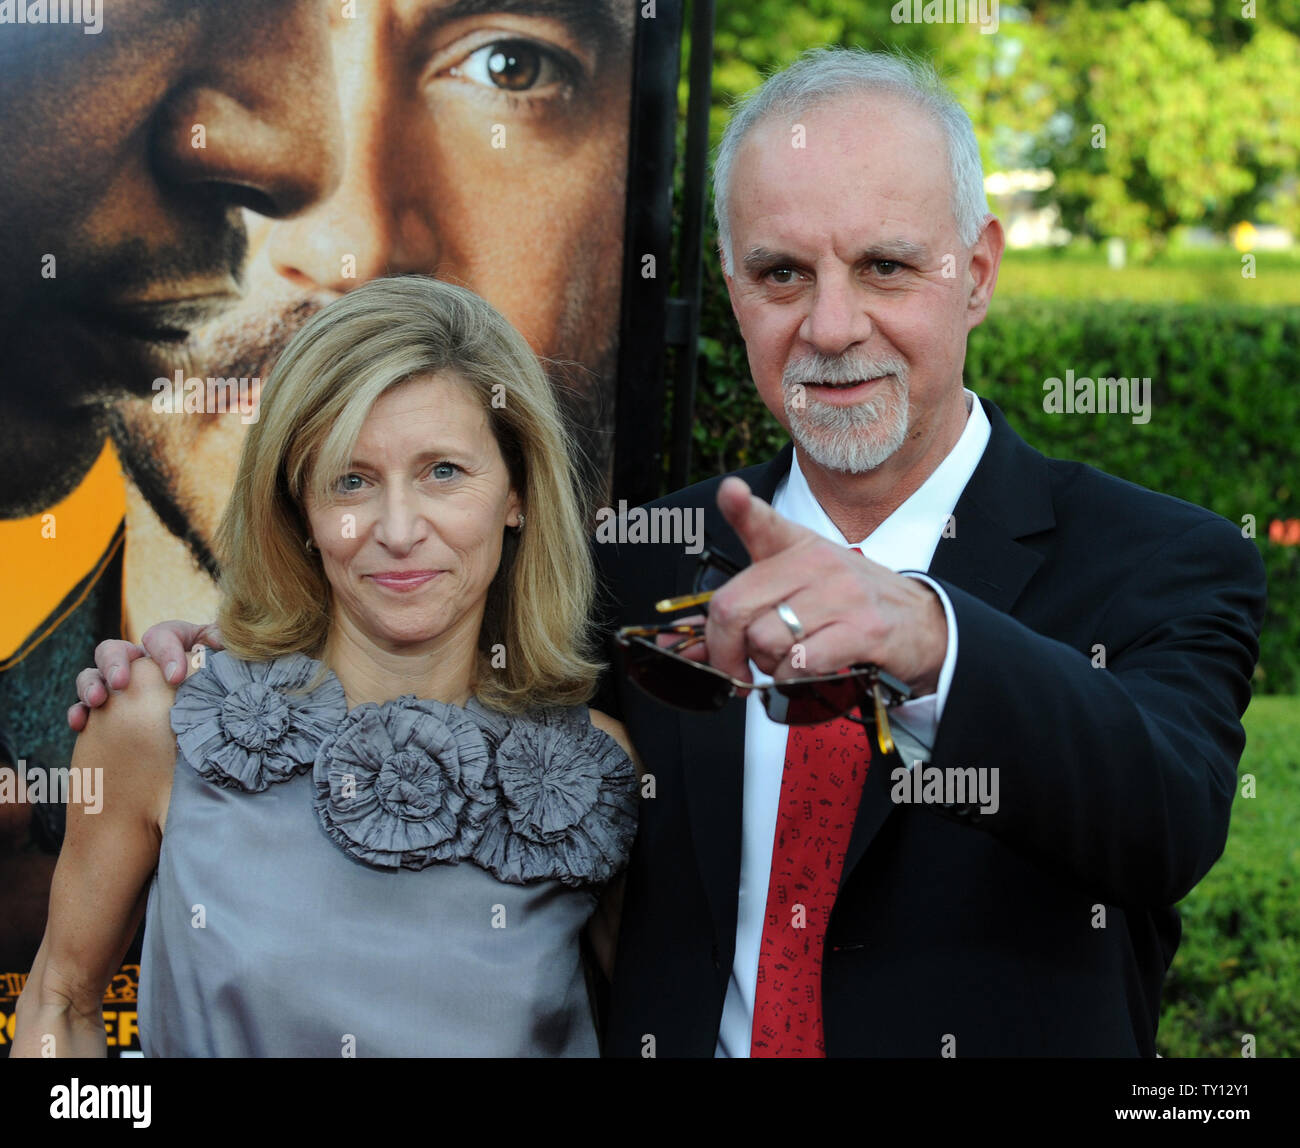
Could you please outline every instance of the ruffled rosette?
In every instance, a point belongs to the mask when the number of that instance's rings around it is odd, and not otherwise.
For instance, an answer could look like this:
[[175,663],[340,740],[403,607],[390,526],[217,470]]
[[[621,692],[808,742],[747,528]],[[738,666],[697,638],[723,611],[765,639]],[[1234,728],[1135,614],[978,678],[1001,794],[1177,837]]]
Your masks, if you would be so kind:
[[534,720],[513,720],[495,752],[495,781],[502,797],[494,807],[474,854],[474,861],[508,884],[519,884],[550,878],[571,886],[605,883],[625,864],[635,833],[637,810],[635,765],[615,740],[589,723],[585,707],[567,711],[551,711]]
[[316,808],[321,824],[332,840],[351,856],[376,867],[421,869],[435,863],[457,861],[470,857],[497,799],[488,782],[491,752],[479,726],[464,709],[408,695],[383,704],[365,703],[352,710],[334,735],[321,746],[315,764]]
[[301,654],[287,655],[268,662],[246,662],[222,650],[208,656],[204,667],[186,680],[177,690],[169,717],[182,758],[206,780],[221,787],[257,792],[312,767],[322,740],[333,732],[347,713],[345,694],[337,678],[331,673],[309,693],[302,689],[320,669],[320,663]]

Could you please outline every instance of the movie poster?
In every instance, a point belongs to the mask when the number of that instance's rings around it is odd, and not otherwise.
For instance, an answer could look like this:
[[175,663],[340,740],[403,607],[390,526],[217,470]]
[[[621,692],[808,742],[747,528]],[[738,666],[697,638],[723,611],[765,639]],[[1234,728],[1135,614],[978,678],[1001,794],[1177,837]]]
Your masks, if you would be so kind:
[[[95,780],[68,773],[75,739],[65,720],[76,674],[105,636],[138,637],[159,619],[213,619],[218,599],[212,539],[263,384],[283,345],[325,303],[376,277],[421,272],[469,287],[497,306],[542,356],[594,473],[608,475],[613,455],[629,193],[667,202],[666,190],[629,179],[638,16],[627,0],[219,0],[79,0],[36,4],[0,2],[0,406],[6,433],[0,487],[0,761],[15,767],[0,810],[0,1048],[13,1036],[13,1005],[40,941],[68,786],[93,806]],[[105,999],[109,1052],[139,1049],[135,1011],[139,950],[132,948]]]

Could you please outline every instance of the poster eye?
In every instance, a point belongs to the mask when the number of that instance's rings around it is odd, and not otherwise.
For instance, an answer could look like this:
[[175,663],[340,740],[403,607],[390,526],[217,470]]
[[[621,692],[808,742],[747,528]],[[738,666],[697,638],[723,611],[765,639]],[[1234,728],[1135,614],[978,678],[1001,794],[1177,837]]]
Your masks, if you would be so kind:
[[486,45],[472,53],[452,71],[477,83],[508,92],[521,92],[554,83],[563,78],[563,70],[551,52],[528,40],[503,40]]

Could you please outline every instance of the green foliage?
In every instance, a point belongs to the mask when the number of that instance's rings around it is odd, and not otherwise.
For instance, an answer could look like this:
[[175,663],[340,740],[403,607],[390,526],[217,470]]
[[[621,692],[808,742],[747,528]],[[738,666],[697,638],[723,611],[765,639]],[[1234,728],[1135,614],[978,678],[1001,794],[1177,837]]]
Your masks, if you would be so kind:
[[1300,40],[1284,29],[1261,21],[1248,43],[1231,51],[1220,50],[1160,0],[1105,11],[1077,2],[1044,29],[1030,27],[1010,34],[1037,40],[1024,59],[1050,76],[1056,115],[1042,127],[1037,141],[1058,181],[1047,195],[1061,206],[1065,226],[1077,234],[1124,237],[1140,252],[1158,249],[1167,233],[1177,225],[1203,223],[1221,231],[1241,219],[1265,215],[1293,228],[1299,221],[1294,190],[1279,184],[1300,162],[1300,121],[1294,114],[1300,95]]
[[1047,167],[1057,180],[1040,198],[1061,208],[1063,224],[1081,238],[1124,237],[1135,259],[1157,254],[1176,227],[1200,224],[1221,231],[1243,220],[1269,221],[1300,232],[1300,188],[1293,177],[1300,161],[1300,0],[1267,0],[1249,17],[1240,5],[1200,0],[1050,0],[1001,5],[997,35],[984,35],[970,24],[893,24],[891,3],[866,0],[717,0],[712,135],[716,144],[732,101],[807,48],[835,44],[873,49],[900,48],[930,57],[972,119],[988,171]]
[[[969,338],[965,380],[972,389],[996,403],[1019,434],[1045,454],[1084,461],[1114,475],[1206,507],[1238,524],[1251,514],[1269,577],[1269,596],[1256,689],[1268,693],[1300,691],[1300,547],[1270,543],[1267,525],[1275,518],[1300,517],[1300,465],[1294,443],[1300,410],[1300,311],[1292,308],[1219,304],[1170,305],[1017,300],[996,303],[990,317]],[[755,392],[713,260],[707,270],[694,436],[693,479],[765,460],[787,439]],[[1068,369],[1079,377],[1150,377],[1152,412],[1149,423],[1135,425],[1127,415],[1055,414],[1044,411],[1044,380],[1065,377]]]
[[1255,698],[1244,719],[1248,740],[1238,777],[1254,779],[1256,797],[1244,797],[1239,786],[1227,845],[1222,859],[1179,906],[1185,932],[1166,982],[1157,1047],[1165,1057],[1241,1057],[1245,1033],[1255,1036],[1257,1057],[1300,1056],[1300,802],[1300,699],[1293,697]]

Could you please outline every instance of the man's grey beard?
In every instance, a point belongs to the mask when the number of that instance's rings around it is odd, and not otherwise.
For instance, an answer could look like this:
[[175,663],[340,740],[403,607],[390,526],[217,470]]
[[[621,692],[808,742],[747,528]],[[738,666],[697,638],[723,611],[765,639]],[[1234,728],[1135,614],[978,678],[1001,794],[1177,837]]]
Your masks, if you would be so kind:
[[[895,453],[905,441],[908,428],[908,366],[903,360],[891,357],[874,359],[855,352],[833,357],[819,353],[787,364],[782,381],[784,406],[794,440],[803,453],[828,470],[857,474],[875,469]],[[806,389],[806,384],[861,381],[886,376],[871,399],[852,406],[835,406],[815,400]]]

